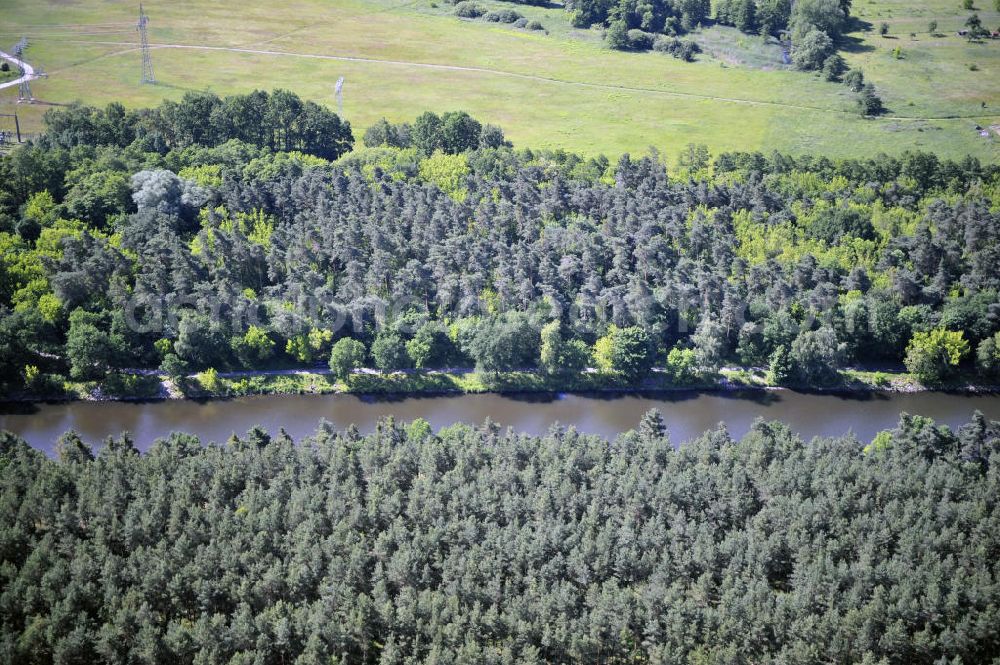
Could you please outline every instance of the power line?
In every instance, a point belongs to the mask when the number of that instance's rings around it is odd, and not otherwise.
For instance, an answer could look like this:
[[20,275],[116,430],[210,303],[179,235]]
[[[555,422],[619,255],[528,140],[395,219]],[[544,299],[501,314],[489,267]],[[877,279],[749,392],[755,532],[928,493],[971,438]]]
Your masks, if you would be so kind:
[[26,37],[22,37],[20,41],[13,47],[14,55],[17,60],[19,69],[18,102],[30,102],[34,100],[30,85],[30,78],[27,73],[24,63],[24,51],[27,47],[28,43]]
[[52,23],[40,24],[19,24],[18,28],[68,28],[85,27],[118,26],[130,26],[134,24],[130,21],[123,21],[121,22],[97,23],[61,24]]
[[343,89],[345,78],[342,76],[338,78],[338,79],[335,85],[335,91],[338,109],[338,115],[343,118]]
[[140,37],[142,56],[142,61],[141,84],[155,84],[156,82],[151,59],[147,30],[148,18],[144,12],[142,4],[140,2],[139,13],[139,18],[136,30],[140,32]]
[[[19,144],[21,141],[21,135],[18,118],[16,113],[11,114],[3,113],[0,116],[1,117],[11,117],[14,119],[15,129],[17,141]],[[0,132],[4,138],[8,132]]]

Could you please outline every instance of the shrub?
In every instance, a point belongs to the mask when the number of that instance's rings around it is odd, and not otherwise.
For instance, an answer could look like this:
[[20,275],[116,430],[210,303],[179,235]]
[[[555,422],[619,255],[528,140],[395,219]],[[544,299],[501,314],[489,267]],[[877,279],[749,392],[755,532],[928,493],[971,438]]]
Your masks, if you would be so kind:
[[854,92],[861,92],[864,87],[864,76],[862,71],[857,69],[850,69],[844,76],[843,80],[845,85]]
[[57,373],[43,373],[37,379],[33,387],[34,391],[38,394],[50,397],[55,397],[63,395],[67,392],[66,387],[66,377]]
[[513,27],[520,28],[525,28],[529,22],[526,18],[522,17],[513,23]]
[[23,373],[25,381],[24,386],[26,390],[36,395],[48,397],[57,397],[62,395],[66,392],[64,386],[66,379],[62,375],[49,373],[42,373],[37,366],[31,365],[26,365]]
[[696,43],[692,41],[683,41],[675,37],[670,37],[662,35],[657,35],[653,43],[653,50],[671,55],[687,62],[693,61],[696,54],[701,52],[700,46]]
[[197,381],[203,389],[209,392],[217,392],[221,386],[221,383],[216,369],[210,367],[196,375],[196,379]]
[[683,41],[680,54],[676,56],[686,62],[691,62],[695,60],[694,56],[699,53],[701,53],[701,48],[696,42],[690,41]]
[[875,435],[870,444],[863,448],[863,453],[868,455],[885,451],[892,446],[892,432],[887,430],[882,430]]
[[409,147],[409,128],[405,123],[400,125],[395,125],[391,123],[385,118],[381,118],[372,125],[364,132],[362,140],[365,146],[371,148],[385,146],[385,145],[402,148]]
[[483,15],[484,20],[491,22],[508,23],[514,23],[524,17],[517,12],[509,9],[502,9],[504,10],[490,11]]
[[663,35],[657,35],[654,40],[652,48],[658,52],[672,54],[680,50],[682,41],[675,37],[670,37]]
[[865,116],[872,116],[881,114],[884,109],[881,98],[876,93],[874,87],[870,84],[865,84],[858,97],[859,112]]
[[530,30],[537,30],[539,31],[544,29],[543,25],[540,21],[536,20],[528,21],[525,27]]
[[422,180],[436,185],[444,192],[457,201],[464,200],[467,194],[465,183],[466,178],[470,172],[466,154],[451,155],[436,151],[432,156],[422,160],[419,166],[419,175]]
[[653,45],[653,35],[644,31],[637,29],[631,29],[627,31],[627,37],[630,48],[634,50],[647,50]]
[[507,141],[501,128],[497,126],[488,124],[483,126],[480,136],[479,143],[479,148],[498,148],[506,146],[510,148],[511,144]]
[[169,351],[164,357],[159,368],[172,380],[177,381],[186,375],[188,369],[187,364],[174,353]]
[[824,60],[822,71],[823,78],[827,81],[833,82],[838,80],[845,67],[844,59],[838,54],[833,54]]
[[25,387],[32,388],[40,376],[40,371],[37,366],[28,364],[24,367],[23,376],[24,374]]
[[605,35],[605,41],[610,48],[617,50],[625,50],[629,48],[628,30],[624,21],[615,21],[609,27]]
[[934,35],[938,28],[938,22],[933,20],[928,23],[928,34]]
[[101,384],[101,389],[105,394],[117,397],[138,398],[155,397],[159,392],[160,382],[158,377],[114,372],[109,374]]
[[889,25],[885,22],[881,22],[879,29],[879,34],[882,36],[886,36],[889,32]]
[[455,6],[454,14],[462,18],[477,18],[484,15],[486,11],[482,6],[474,2],[467,0],[460,2]]

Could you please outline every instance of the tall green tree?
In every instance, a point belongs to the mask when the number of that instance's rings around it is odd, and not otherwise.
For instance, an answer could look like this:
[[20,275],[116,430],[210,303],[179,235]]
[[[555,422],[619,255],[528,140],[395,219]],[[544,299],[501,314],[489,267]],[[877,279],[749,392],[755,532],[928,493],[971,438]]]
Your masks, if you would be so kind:
[[572,374],[580,371],[585,368],[589,357],[589,349],[581,340],[569,339],[564,339],[561,323],[556,320],[548,323],[541,330],[539,368],[544,372],[550,374]]
[[977,348],[976,355],[976,361],[977,367],[983,375],[994,378],[1000,376],[1000,332],[981,341]]
[[334,376],[339,380],[347,380],[353,371],[363,366],[366,356],[366,350],[364,344],[360,341],[345,337],[337,341],[332,347],[329,362],[329,366]]
[[843,362],[846,345],[838,340],[835,331],[828,327],[823,327],[815,331],[803,331],[794,341],[791,348],[791,357],[796,377],[808,385],[823,385],[837,382],[839,375],[837,369]]
[[102,379],[116,362],[122,350],[121,340],[113,337],[107,332],[107,321],[99,314],[94,314],[78,308],[70,314],[66,346],[66,356],[70,366],[70,377],[80,380]]
[[824,30],[812,29],[793,42],[792,53],[792,60],[796,68],[803,70],[821,70],[824,63],[834,52],[833,40]]
[[793,43],[814,31],[822,32],[833,38],[839,37],[846,25],[847,15],[839,0],[797,0],[793,5],[790,21],[790,26],[793,33]]
[[436,150],[440,149],[443,143],[442,124],[441,118],[433,112],[424,112],[414,121],[411,133],[411,144],[425,155],[429,156]]
[[404,369],[411,365],[411,360],[407,352],[407,348],[402,338],[397,334],[391,331],[383,331],[376,337],[371,346],[371,355],[376,367],[382,371],[388,371]]
[[636,381],[644,378],[653,365],[654,356],[651,339],[644,329],[636,326],[621,328],[612,325],[605,336],[597,340],[594,347],[594,358],[598,368],[605,372],[618,374],[631,381]]
[[787,28],[791,15],[792,0],[761,0],[757,3],[755,14],[759,26],[759,30],[762,35],[776,35]]
[[448,335],[447,330],[441,323],[429,321],[419,327],[411,340],[406,341],[406,350],[415,367],[420,368],[438,367],[448,362],[453,354],[453,344]]
[[482,125],[463,110],[457,112],[448,112],[443,115],[441,121],[441,147],[446,153],[457,154],[478,148],[482,131]]

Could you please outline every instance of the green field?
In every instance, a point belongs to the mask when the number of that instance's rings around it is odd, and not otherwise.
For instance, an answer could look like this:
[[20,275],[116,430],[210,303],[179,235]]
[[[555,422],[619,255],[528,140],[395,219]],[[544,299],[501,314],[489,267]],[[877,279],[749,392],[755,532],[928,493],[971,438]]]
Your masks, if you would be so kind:
[[[514,7],[545,25],[547,34],[450,16],[451,5],[426,1],[293,0],[286,2],[246,0],[235,6],[206,0],[146,2],[157,86],[140,86],[136,23],[137,3],[102,0],[8,0],[0,13],[0,44],[13,44],[22,34],[29,38],[28,60],[49,74],[32,84],[38,105],[16,105],[16,87],[0,91],[0,113],[17,112],[27,130],[39,130],[41,114],[52,105],[78,100],[98,105],[116,99],[137,107],[180,97],[188,90],[209,90],[222,94],[283,87],[332,107],[337,76],[346,76],[344,113],[358,134],[383,115],[394,121],[410,120],[423,110],[466,110],[482,120],[501,125],[518,146],[563,148],[588,154],[644,152],[651,146],[672,155],[689,142],[707,144],[713,151],[743,149],[850,156],[921,149],[956,158],[968,154],[993,162],[1000,156],[1000,135],[982,139],[973,127],[1000,124],[1000,39],[972,45],[955,34],[970,12],[959,9],[958,0],[913,3],[902,0],[856,0],[857,28],[844,55],[877,85],[889,111],[882,119],[863,119],[856,114],[854,96],[842,86],[782,67],[761,39],[714,26],[695,36],[712,51],[692,65],[661,54],[612,52],[602,45],[599,32],[571,28],[563,8]],[[998,28],[1000,17],[985,0],[976,0],[985,26]],[[879,37],[876,26],[885,20],[891,27],[890,37]],[[938,20],[938,35],[927,34],[927,23]],[[890,51],[901,46],[901,60]]]

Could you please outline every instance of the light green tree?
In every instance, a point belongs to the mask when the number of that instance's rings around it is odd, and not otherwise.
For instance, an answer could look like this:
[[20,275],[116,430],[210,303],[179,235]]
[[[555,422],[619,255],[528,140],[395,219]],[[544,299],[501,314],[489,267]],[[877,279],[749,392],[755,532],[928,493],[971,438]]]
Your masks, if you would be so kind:
[[447,154],[439,151],[421,161],[419,167],[420,178],[436,185],[444,192],[457,201],[463,201],[467,194],[465,180],[470,171],[467,156],[463,154]]
[[333,338],[333,332],[327,329],[311,328],[308,333],[296,335],[288,339],[286,343],[285,352],[301,362],[310,362],[314,359],[325,354]]
[[684,349],[677,347],[673,347],[670,351],[667,356],[666,366],[672,381],[677,384],[686,384],[691,383],[698,378],[698,365],[697,352],[693,349]]
[[908,370],[922,383],[938,383],[953,375],[962,359],[969,353],[970,347],[962,331],[951,331],[939,328],[926,332],[915,332],[906,350],[905,364]]
[[354,369],[358,368],[363,364],[366,353],[365,345],[360,341],[349,338],[341,338],[332,348],[329,362],[329,366],[335,377],[340,380],[347,380]]
[[211,392],[218,392],[221,386],[221,382],[216,369],[211,367],[209,367],[196,375],[196,380],[204,390]]
[[270,359],[273,353],[275,342],[263,328],[251,324],[244,336],[234,338],[232,345],[233,349],[244,366],[253,367]]
[[640,327],[619,328],[613,324],[605,336],[597,340],[594,347],[594,357],[597,367],[603,372],[617,374],[634,381],[643,378],[651,367],[653,357],[650,340],[647,333]]
[[544,326],[541,330],[540,335],[541,339],[539,367],[545,373],[553,374],[559,372],[559,360],[563,342],[560,321],[554,320]]

